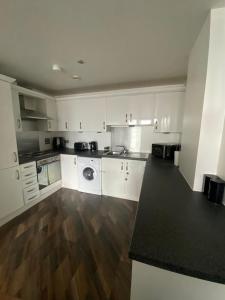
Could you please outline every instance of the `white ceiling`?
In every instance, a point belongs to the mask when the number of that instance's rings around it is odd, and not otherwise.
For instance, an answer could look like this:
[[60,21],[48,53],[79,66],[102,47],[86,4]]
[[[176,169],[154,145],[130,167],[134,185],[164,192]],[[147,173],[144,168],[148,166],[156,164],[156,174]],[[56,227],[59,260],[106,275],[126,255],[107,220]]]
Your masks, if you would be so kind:
[[[208,0],[37,0],[0,0],[0,73],[17,78],[20,83],[47,91],[54,94],[64,93],[73,90],[78,90],[102,88],[116,85],[143,84],[152,81],[181,78],[186,77],[188,57],[192,45],[211,7],[223,5],[222,1]],[[79,74],[83,79],[78,81],[72,79],[68,74],[52,72],[50,66],[56,62],[71,74]],[[76,64],[78,59],[84,59],[87,63],[83,65]]]

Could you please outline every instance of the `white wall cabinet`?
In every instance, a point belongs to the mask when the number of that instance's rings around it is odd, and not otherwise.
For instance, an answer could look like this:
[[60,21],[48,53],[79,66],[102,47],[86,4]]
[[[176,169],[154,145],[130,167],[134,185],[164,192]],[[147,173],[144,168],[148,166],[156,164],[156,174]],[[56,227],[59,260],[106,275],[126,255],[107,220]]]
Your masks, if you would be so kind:
[[61,158],[61,168],[62,182],[62,186],[66,188],[77,190],[78,188],[78,182],[77,163],[77,156],[73,155],[63,155],[62,153]]
[[47,130],[50,131],[56,131],[58,130],[57,113],[56,101],[52,99],[53,100],[47,99],[46,102],[46,113],[49,119],[47,122]]
[[118,159],[110,158],[102,158],[102,192],[104,195],[138,201],[139,199],[142,183],[144,173],[145,165],[145,161],[131,160]]
[[1,122],[0,133],[1,148],[0,163],[0,169],[9,168],[13,167],[18,165],[18,158],[16,138],[15,127],[13,108],[12,98],[11,87],[9,83],[0,81],[0,118]]
[[183,111],[184,97],[184,92],[165,92],[163,93],[156,93],[155,98],[156,96],[155,118],[155,122],[154,131],[157,132],[181,132],[182,130]]
[[120,125],[124,126],[129,125],[149,125],[153,124],[155,108],[155,93],[146,93],[144,94],[135,94],[116,96],[112,96],[107,98],[106,106],[107,124],[110,125]]
[[0,189],[1,193],[0,198],[0,219],[12,213],[23,206],[24,206],[23,198],[22,183],[20,177],[20,172],[19,167],[15,167],[7,169],[1,170],[0,171]]

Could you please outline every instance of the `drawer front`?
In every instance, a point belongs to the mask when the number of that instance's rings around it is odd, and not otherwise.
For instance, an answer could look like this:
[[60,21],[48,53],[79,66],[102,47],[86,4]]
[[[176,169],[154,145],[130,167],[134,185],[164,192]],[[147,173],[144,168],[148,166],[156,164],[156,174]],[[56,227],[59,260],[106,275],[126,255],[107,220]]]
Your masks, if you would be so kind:
[[26,204],[39,198],[40,194],[40,191],[39,191],[37,192],[36,192],[32,194],[28,195],[25,197],[24,196],[24,200]]
[[37,183],[33,185],[24,189],[24,197],[25,199],[31,195],[37,192],[39,192],[39,186]]
[[31,178],[37,176],[37,174],[36,167],[34,168],[32,168],[23,172],[22,171],[22,175],[21,173],[22,180],[26,180]]
[[29,170],[30,171],[32,169],[36,169],[36,162],[31,162],[29,163],[28,163],[20,165],[20,168],[21,172],[25,172]]
[[23,187],[24,189],[33,185],[37,184],[37,176],[34,176],[34,177],[23,180]]

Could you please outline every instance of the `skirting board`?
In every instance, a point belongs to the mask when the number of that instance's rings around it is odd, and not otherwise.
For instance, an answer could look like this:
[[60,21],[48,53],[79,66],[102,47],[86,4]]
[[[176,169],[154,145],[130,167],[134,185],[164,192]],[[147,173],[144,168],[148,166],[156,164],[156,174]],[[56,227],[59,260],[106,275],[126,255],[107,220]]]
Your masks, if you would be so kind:
[[61,179],[44,190],[44,194],[42,190],[40,197],[37,199],[25,205],[19,209],[3,218],[0,221],[0,226],[1,226],[7,223],[14,218],[18,216],[30,208],[43,200],[60,189],[62,186],[62,184]]

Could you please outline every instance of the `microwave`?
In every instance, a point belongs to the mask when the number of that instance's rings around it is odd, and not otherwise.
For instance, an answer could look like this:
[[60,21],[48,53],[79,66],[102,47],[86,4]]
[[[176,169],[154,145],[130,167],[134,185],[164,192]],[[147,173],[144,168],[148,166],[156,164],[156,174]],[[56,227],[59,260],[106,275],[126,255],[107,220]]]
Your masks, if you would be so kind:
[[181,147],[181,145],[180,144],[158,143],[156,144],[152,144],[152,155],[156,157],[168,160],[174,160],[174,152],[176,151],[180,151]]

